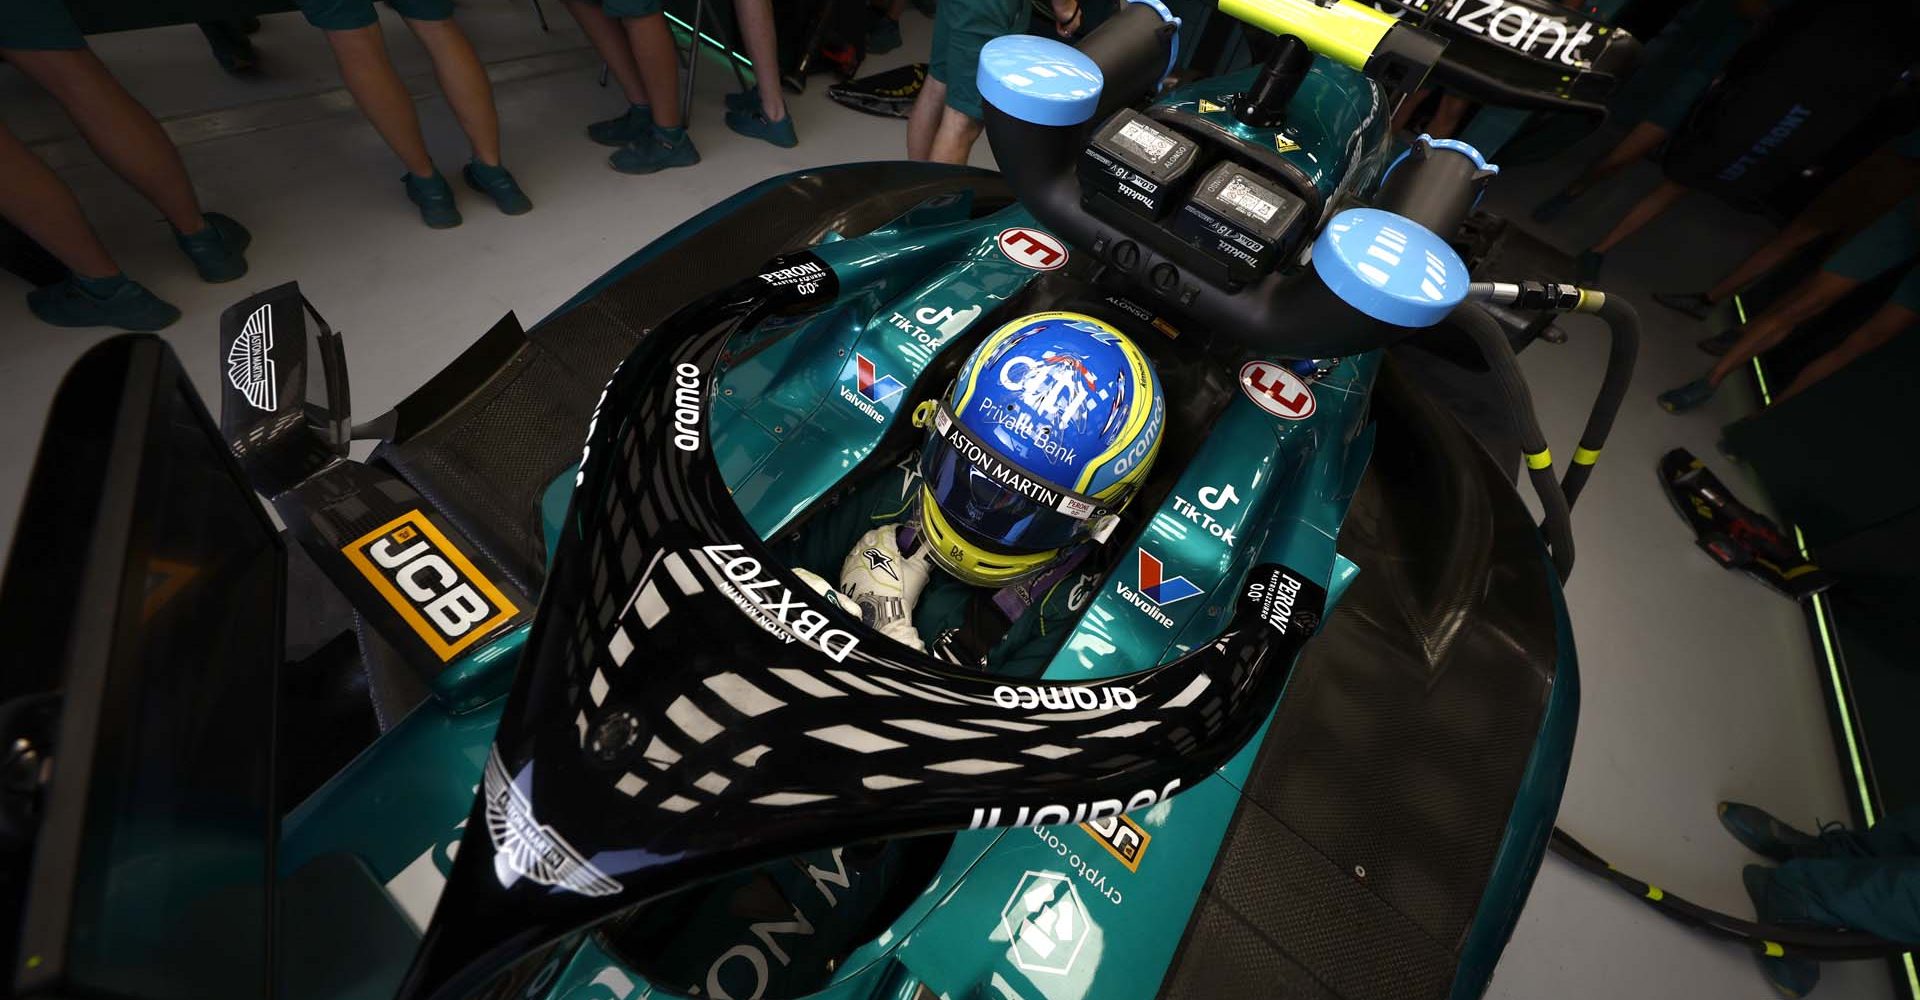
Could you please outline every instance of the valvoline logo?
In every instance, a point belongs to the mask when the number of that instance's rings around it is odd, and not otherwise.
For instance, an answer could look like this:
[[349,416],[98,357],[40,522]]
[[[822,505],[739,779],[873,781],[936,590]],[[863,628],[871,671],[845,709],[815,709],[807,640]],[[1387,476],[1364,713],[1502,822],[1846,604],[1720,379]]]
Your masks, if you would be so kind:
[[1138,577],[1140,594],[1156,604],[1166,606],[1199,595],[1203,591],[1183,576],[1163,578],[1164,567],[1161,560],[1143,548],[1138,551]]
[[[856,353],[850,370],[844,369],[835,388],[838,395],[846,402],[876,423],[884,423],[889,415],[887,409],[878,405],[902,393],[906,387],[902,381],[893,376],[878,373],[875,363],[863,354]],[[847,384],[850,379],[855,385],[851,390]]]
[[901,381],[891,375],[877,375],[875,363],[863,355],[856,353],[856,380],[858,391],[869,400],[876,402],[882,402],[904,390],[905,386]]

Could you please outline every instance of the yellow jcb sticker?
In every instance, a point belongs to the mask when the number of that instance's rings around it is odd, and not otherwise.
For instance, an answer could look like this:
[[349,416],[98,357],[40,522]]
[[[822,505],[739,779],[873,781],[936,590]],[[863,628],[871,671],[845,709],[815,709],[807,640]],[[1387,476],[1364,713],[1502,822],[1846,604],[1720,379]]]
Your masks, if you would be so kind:
[[411,510],[348,544],[341,552],[420,638],[445,663],[517,615],[518,608],[419,510]]
[[1139,825],[1122,814],[1082,823],[1082,828],[1111,853],[1130,871],[1137,871],[1152,836]]

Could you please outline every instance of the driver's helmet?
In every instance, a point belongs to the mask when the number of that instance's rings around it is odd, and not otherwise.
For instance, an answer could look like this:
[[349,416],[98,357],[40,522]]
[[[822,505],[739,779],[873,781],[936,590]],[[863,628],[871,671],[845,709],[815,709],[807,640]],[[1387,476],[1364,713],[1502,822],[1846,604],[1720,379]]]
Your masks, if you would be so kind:
[[1165,422],[1165,399],[1154,369],[1137,346],[1111,325],[1080,313],[1052,312],[1028,315],[999,327],[965,362],[945,398],[921,404],[914,421],[929,431],[921,458],[920,522],[932,561],[959,579],[980,586],[1003,586],[1041,569],[1074,545],[1112,530],[1114,515],[1138,492],[1157,453]]

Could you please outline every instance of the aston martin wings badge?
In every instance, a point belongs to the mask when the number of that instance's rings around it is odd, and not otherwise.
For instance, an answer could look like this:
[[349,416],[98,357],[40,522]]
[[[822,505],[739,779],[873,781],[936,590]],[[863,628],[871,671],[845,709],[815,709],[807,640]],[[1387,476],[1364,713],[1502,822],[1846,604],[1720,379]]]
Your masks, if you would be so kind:
[[612,896],[622,890],[621,884],[592,865],[550,827],[538,822],[533,816],[531,804],[523,792],[513,784],[496,747],[490,752],[483,779],[487,828],[493,845],[495,872],[504,888],[521,878],[591,897]]

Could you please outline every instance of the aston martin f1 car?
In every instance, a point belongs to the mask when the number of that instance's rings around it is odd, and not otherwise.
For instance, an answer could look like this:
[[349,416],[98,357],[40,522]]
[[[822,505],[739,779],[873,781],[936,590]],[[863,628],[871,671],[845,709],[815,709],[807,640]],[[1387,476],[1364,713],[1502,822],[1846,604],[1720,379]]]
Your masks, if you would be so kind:
[[[1567,772],[1579,699],[1574,644],[1559,587],[1574,562],[1567,510],[1593,467],[1632,363],[1632,309],[1592,288],[1475,279],[1449,242],[1498,169],[1468,145],[1423,137],[1401,150],[1387,135],[1388,102],[1430,75],[1468,93],[1483,76],[1450,64],[1438,36],[1352,1],[1230,0],[1221,9],[1280,37],[1264,64],[1155,95],[1177,49],[1178,19],[1140,0],[1074,46],[1024,35],[994,40],[979,67],[997,173],[920,164],[859,164],[775,177],[712,207],[638,252],[530,328],[510,314],[394,409],[359,422],[349,410],[343,340],[291,283],[246,299],[224,315],[218,437],[159,341],[120,337],[88,355],[63,391],[28,515],[84,510],[88,581],[139,601],[108,602],[99,630],[62,616],[56,540],[21,542],[2,605],[38,614],[55,664],[108,649],[57,709],[75,719],[161,684],[195,738],[131,744],[114,725],[43,726],[26,748],[108,747],[59,771],[43,811],[63,824],[187,750],[245,738],[239,763],[146,794],[218,823],[118,826],[122,851],[89,870],[156,879],[144,836],[201,877],[122,951],[156,969],[225,941],[226,995],[437,998],[832,997],[1474,997],[1484,991],[1538,869]],[[820,597],[775,554],[853,488],[904,463],[924,434],[912,415],[943,392],[970,349],[1002,325],[1040,313],[1076,313],[1125,331],[1151,359],[1166,390],[1161,460],[1068,582],[1077,621],[1039,677],[994,677],[902,646]],[[1505,333],[1480,306],[1596,313],[1619,334],[1602,396],[1565,481],[1556,478]],[[1386,348],[1446,328],[1478,344],[1514,406],[1540,524],[1495,460]],[[328,721],[323,696],[274,698],[278,655],[237,639],[296,623],[341,594],[353,628],[285,668],[288,685],[326,673],[379,711],[377,735]],[[101,938],[56,930],[23,945],[40,983],[84,980]],[[274,804],[260,777],[291,756],[330,775]],[[108,454],[138,470],[93,491],[69,481]],[[251,492],[266,496],[296,548],[292,571]]]

